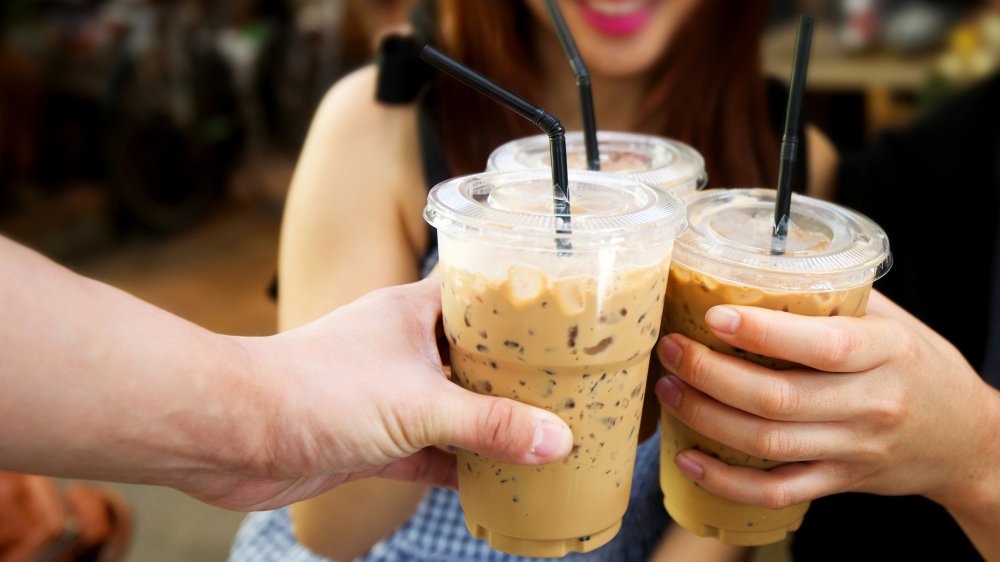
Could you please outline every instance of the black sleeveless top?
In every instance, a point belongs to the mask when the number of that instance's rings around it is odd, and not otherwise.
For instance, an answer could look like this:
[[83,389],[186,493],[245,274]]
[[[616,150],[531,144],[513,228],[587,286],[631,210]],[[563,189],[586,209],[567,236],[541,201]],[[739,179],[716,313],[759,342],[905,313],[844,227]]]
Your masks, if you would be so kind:
[[[989,384],[1000,389],[1000,72],[956,95],[906,128],[878,135],[863,152],[843,155],[838,170],[838,201],[868,215],[887,231],[894,257],[893,269],[875,287],[953,343]],[[889,497],[860,494],[839,494],[814,501],[792,546],[798,561],[889,560],[938,560],[952,562],[983,560],[958,525],[940,505],[918,496]],[[976,455],[975,451],[958,451],[955,455]],[[950,373],[941,372],[943,386]]]

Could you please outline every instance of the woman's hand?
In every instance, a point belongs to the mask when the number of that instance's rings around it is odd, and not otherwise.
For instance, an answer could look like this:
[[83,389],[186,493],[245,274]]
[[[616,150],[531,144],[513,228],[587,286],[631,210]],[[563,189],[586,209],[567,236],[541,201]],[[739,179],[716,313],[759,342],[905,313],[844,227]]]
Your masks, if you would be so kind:
[[661,340],[657,352],[670,374],[658,382],[656,391],[663,407],[693,429],[720,442],[765,459],[790,463],[768,471],[728,465],[698,450],[681,451],[674,460],[682,472],[716,494],[740,502],[779,508],[840,492],[855,491],[889,495],[923,495],[947,507],[972,536],[963,518],[979,519],[991,512],[994,542],[1000,519],[1000,394],[985,383],[949,342],[880,294],[873,291],[866,317],[810,317],[745,306],[714,307],[705,320],[720,339],[738,348],[799,363],[805,367],[778,372],[713,351],[676,333]]

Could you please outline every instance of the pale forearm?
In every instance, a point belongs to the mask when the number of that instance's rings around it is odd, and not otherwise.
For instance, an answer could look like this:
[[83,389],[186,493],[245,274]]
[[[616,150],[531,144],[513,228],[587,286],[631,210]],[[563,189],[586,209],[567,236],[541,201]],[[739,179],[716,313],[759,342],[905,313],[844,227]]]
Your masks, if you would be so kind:
[[253,423],[254,415],[245,404],[253,394],[236,374],[246,369],[247,360],[238,339],[215,335],[106,285],[79,276],[0,237],[0,309],[4,310],[0,333],[0,382],[4,390],[0,395],[0,468],[64,476],[165,484],[238,455],[233,449],[246,449],[248,432],[234,425],[234,419]]

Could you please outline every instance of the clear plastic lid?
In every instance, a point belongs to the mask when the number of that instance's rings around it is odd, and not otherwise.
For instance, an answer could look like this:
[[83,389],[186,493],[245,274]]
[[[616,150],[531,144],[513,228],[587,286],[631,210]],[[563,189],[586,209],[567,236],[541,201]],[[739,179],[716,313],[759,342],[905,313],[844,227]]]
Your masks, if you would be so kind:
[[476,239],[502,245],[531,248],[555,248],[553,241],[559,238],[571,243],[574,252],[601,249],[611,245],[652,245],[675,239],[687,226],[685,205],[678,196],[623,176],[605,173],[573,170],[569,173],[571,212],[569,224],[554,212],[552,178],[547,168],[509,172],[491,172],[455,178],[438,184],[430,192],[424,214],[427,221],[441,232],[468,240]]
[[[650,135],[604,131],[597,131],[601,171],[627,175],[638,181],[666,189],[681,189],[685,194],[704,187],[707,182],[704,160],[701,154],[688,145],[678,141]],[[545,134],[509,141],[494,150],[487,161],[487,171],[506,171],[549,167],[549,139]],[[586,149],[582,131],[566,133],[567,160],[569,168],[583,170],[587,168]]]
[[676,241],[673,259],[676,263],[723,281],[765,289],[801,292],[816,292],[847,289],[873,282],[889,270],[892,261],[887,234],[870,219],[850,209],[813,198],[793,194],[788,235],[785,254],[771,253],[771,231],[775,206],[775,189],[713,189],[703,191],[686,198],[690,228]]

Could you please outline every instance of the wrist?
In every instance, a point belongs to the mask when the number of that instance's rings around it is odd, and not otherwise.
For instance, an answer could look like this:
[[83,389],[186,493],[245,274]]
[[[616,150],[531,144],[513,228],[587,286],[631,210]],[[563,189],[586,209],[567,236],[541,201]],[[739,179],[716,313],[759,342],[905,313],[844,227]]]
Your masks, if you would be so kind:
[[267,443],[273,408],[273,393],[269,387],[268,371],[261,366],[258,349],[264,338],[247,338],[207,333],[204,357],[207,361],[192,371],[183,391],[187,396],[178,400],[184,404],[183,413],[173,422],[179,431],[174,454],[181,468],[173,473],[166,485],[190,492],[195,490],[202,494],[206,483],[215,483],[224,488],[231,477],[248,478],[259,476],[268,470]]
[[965,460],[954,479],[954,487],[939,498],[932,498],[943,506],[958,520],[979,518],[987,516],[994,520],[1000,520],[1000,392],[984,383],[983,408],[973,410],[980,414],[974,424],[976,439],[970,442],[971,446],[967,451],[955,451]]

